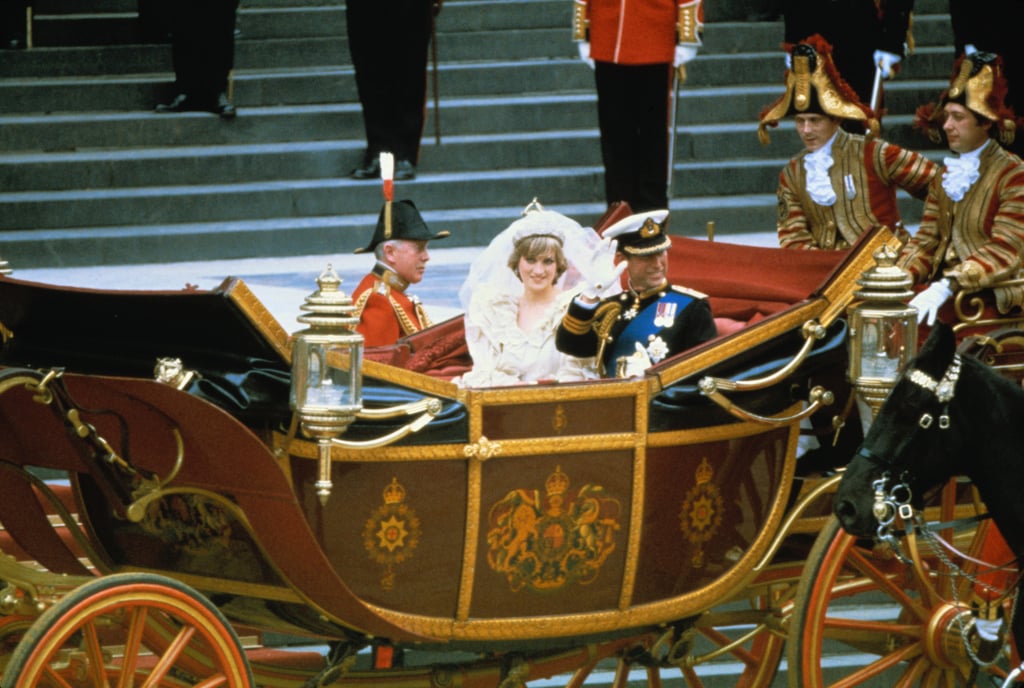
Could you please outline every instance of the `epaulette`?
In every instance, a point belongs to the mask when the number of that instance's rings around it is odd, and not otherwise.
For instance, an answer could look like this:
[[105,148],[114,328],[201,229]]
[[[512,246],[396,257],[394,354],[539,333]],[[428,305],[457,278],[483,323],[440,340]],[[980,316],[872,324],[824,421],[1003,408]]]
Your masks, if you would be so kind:
[[696,299],[707,299],[708,295],[694,289],[677,285],[672,285],[672,290],[690,296]]

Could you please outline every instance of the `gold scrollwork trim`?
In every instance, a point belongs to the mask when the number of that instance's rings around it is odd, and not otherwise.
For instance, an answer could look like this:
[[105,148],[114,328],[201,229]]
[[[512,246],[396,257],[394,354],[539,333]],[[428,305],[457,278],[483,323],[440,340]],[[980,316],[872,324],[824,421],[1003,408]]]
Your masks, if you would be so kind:
[[[464,458],[462,444],[441,445],[385,447],[369,452],[336,446],[331,446],[331,460],[337,462],[370,462],[413,461],[434,461]],[[274,431],[272,439],[274,451],[285,452],[296,457],[318,459],[318,443],[304,438]]]
[[[494,619],[469,619],[468,593],[460,600],[459,613],[455,619],[402,613],[373,604],[367,604],[371,610],[386,620],[420,635],[449,638],[454,641],[498,641],[560,637],[616,631],[658,624],[700,613],[723,601],[745,593],[745,587],[757,574],[754,568],[766,554],[778,535],[794,477],[796,464],[795,437],[799,429],[795,423],[790,430],[789,440],[779,481],[780,489],[776,492],[764,524],[743,556],[730,569],[706,586],[665,600],[608,611],[576,614]],[[738,423],[727,427],[734,432],[719,439],[766,432],[764,426]],[[467,568],[471,570],[473,560],[463,560],[463,587],[471,583],[472,574],[467,575]],[[630,529],[631,539],[639,536],[637,519],[633,517]],[[680,437],[680,433],[663,433],[664,437]],[[702,440],[694,430],[693,439],[698,442]],[[742,429],[754,431],[737,434]]]
[[[631,508],[628,532],[627,547],[619,605],[622,610],[629,609],[635,589],[644,509],[644,489],[645,481],[647,433],[633,433],[631,446],[635,447],[634,456]],[[636,424],[637,428],[648,428],[649,415],[646,395],[637,394],[634,399]],[[610,449],[608,442],[603,445]]]
[[414,389],[421,393],[452,399],[461,399],[461,390],[452,382],[439,378],[408,370],[376,361],[363,359],[363,373],[365,377],[388,381]]
[[291,358],[291,345],[289,335],[272,314],[240,278],[226,278],[216,290],[226,294],[231,301],[236,304],[242,312],[284,360],[290,362]]
[[638,561],[641,542],[642,522],[644,511],[644,494],[646,459],[646,450],[642,447],[636,447],[634,455],[630,521],[628,531],[628,537],[619,606],[620,610],[627,610],[631,604],[635,588]]
[[467,500],[464,549],[456,614],[456,621],[465,622],[469,617],[471,608],[473,587],[475,576],[475,565],[478,548],[479,521],[481,512],[482,474],[482,461],[477,459],[470,459],[467,474]]

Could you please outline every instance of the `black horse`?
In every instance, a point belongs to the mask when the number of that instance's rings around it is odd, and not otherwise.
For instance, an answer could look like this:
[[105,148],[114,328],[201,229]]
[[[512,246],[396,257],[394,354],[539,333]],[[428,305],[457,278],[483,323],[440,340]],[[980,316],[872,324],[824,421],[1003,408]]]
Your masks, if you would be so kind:
[[[859,450],[846,469],[837,492],[834,510],[843,528],[853,536],[870,537],[878,533],[879,519],[891,519],[893,505],[876,507],[875,490],[890,491],[897,485],[906,485],[912,507],[921,509],[923,495],[955,475],[968,476],[977,488],[992,517],[1018,561],[1024,553],[1024,411],[1024,392],[1019,385],[973,357],[957,354],[954,333],[948,326],[936,325],[915,359],[910,362],[881,408]],[[1024,614],[1016,614],[1012,626],[1019,650],[1024,638]]]

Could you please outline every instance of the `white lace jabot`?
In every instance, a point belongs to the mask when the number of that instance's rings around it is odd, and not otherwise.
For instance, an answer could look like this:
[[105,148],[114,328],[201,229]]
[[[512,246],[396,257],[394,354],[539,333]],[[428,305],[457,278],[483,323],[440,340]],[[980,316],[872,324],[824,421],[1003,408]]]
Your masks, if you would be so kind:
[[981,148],[969,153],[962,154],[958,157],[948,157],[944,158],[945,169],[942,178],[942,185],[948,196],[955,202],[959,202],[972,185],[980,178],[980,154]]
[[806,172],[807,190],[813,201],[821,206],[831,206],[836,202],[837,198],[830,179],[829,171],[834,163],[831,153],[831,140],[828,144],[809,154],[804,157],[804,167]]

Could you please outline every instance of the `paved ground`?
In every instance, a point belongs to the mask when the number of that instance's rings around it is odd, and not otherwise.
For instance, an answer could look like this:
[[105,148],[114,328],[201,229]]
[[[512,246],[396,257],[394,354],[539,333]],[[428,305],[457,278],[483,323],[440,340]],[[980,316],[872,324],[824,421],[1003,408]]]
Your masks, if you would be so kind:
[[[16,265],[11,266],[16,278],[52,284],[107,289],[178,289],[190,284],[205,289],[215,288],[226,277],[241,277],[288,331],[302,327],[295,321],[305,297],[317,289],[315,280],[329,263],[343,280],[341,289],[349,294],[374,263],[371,256],[334,254],[279,258],[269,258],[157,264],[63,268],[47,268],[18,270]],[[434,321],[439,322],[461,312],[457,294],[471,262],[482,249],[478,247],[460,248],[430,248],[431,258],[424,281],[409,290],[422,299]],[[751,245],[772,246],[776,240],[773,232],[731,235],[718,240]]]

